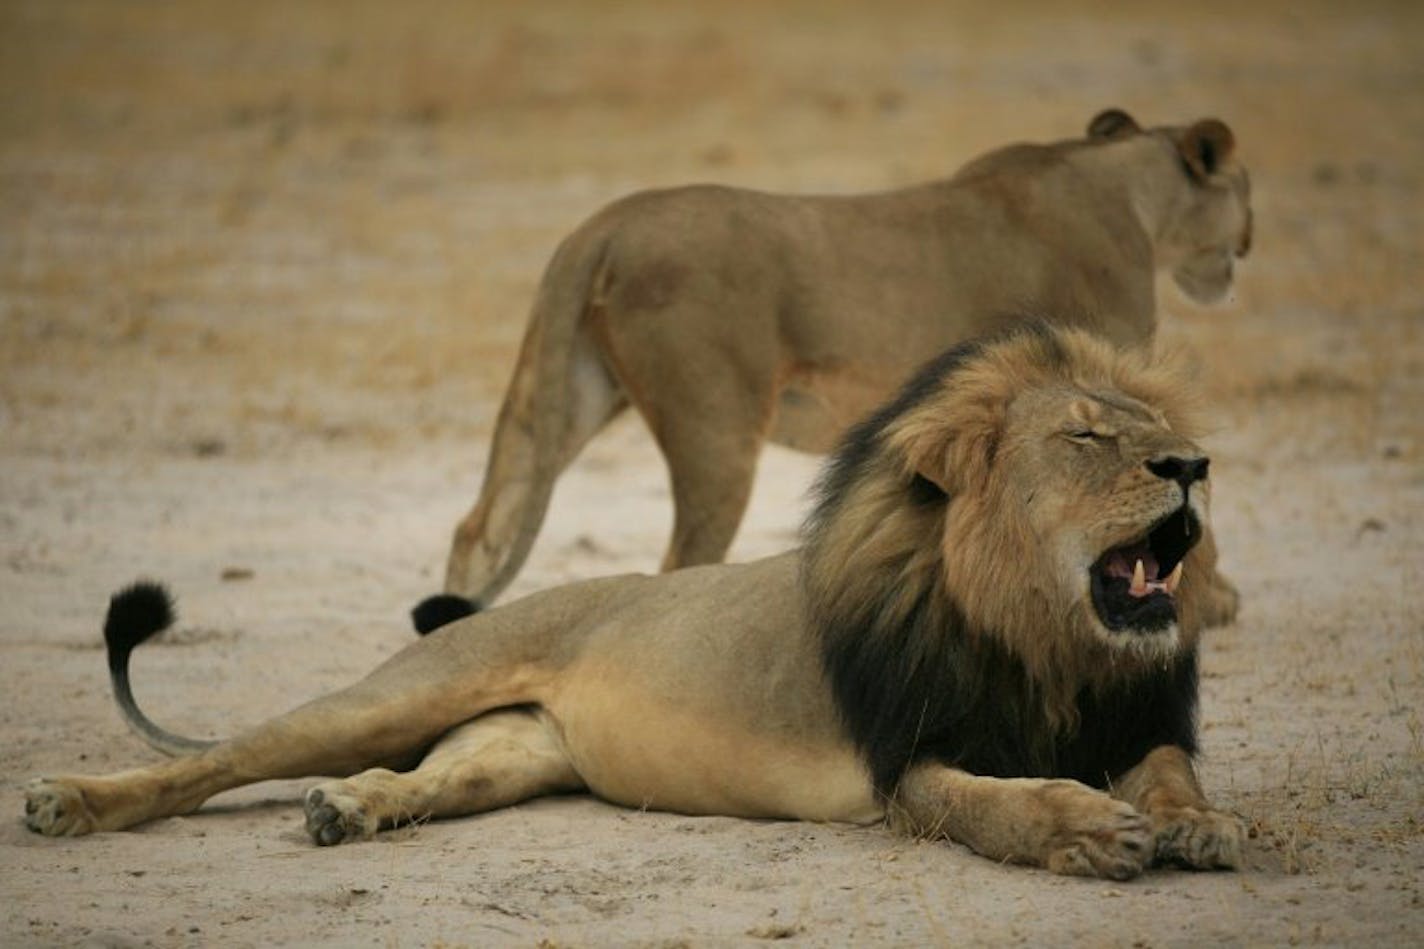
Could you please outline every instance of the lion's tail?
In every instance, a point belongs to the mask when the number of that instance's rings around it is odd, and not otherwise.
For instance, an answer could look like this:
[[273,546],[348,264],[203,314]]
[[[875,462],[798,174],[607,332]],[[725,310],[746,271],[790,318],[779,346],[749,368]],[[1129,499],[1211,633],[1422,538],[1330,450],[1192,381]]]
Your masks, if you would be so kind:
[[111,598],[104,625],[104,635],[111,681],[115,699],[126,721],[149,745],[168,755],[179,756],[202,751],[217,744],[213,741],[194,739],[172,734],[154,723],[139,709],[133,697],[128,674],[129,657],[134,649],[153,636],[171,626],[175,619],[172,598],[161,584],[140,580],[121,590]]
[[444,593],[425,600],[411,612],[417,631],[423,634],[488,605],[512,581],[525,562],[544,519],[556,479],[585,443],[627,404],[623,391],[609,370],[583,317],[598,303],[600,274],[604,272],[609,243],[596,218],[560,244],[541,282],[516,367],[498,417],[484,479],[477,502],[457,526],[450,550]]

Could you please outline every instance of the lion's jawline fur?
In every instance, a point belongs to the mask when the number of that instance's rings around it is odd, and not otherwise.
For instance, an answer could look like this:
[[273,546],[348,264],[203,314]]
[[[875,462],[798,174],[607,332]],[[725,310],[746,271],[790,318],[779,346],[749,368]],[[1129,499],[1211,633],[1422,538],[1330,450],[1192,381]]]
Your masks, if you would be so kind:
[[[1067,721],[1048,714],[1042,689],[1023,662],[992,635],[971,629],[938,570],[917,572],[909,562],[875,565],[887,573],[879,600],[845,603],[818,574],[819,542],[853,488],[880,460],[882,435],[892,422],[934,395],[943,380],[980,354],[983,343],[962,345],[931,362],[905,386],[899,397],[847,434],[818,486],[818,502],[806,530],[805,582],[813,622],[821,638],[824,669],[845,727],[865,757],[878,793],[890,797],[908,768],[929,759],[984,776],[1070,778],[1104,788],[1160,744],[1178,745],[1190,755],[1196,752],[1197,659],[1194,645],[1165,661],[1129,664],[1131,672],[1076,691]],[[906,484],[905,505],[934,511],[937,523],[953,500],[912,480]],[[1057,340],[1040,328],[1051,351]]]

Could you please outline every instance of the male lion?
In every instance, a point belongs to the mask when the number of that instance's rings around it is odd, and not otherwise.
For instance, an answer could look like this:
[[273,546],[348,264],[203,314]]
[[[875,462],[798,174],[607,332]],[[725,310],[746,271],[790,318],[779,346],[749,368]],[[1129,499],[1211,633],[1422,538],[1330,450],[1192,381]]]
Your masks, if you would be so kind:
[[599,212],[560,245],[543,278],[498,422],[479,499],[454,532],[442,596],[415,610],[421,632],[490,604],[516,575],[533,544],[557,478],[588,440],[631,402],[647,422],[669,466],[676,520],[662,569],[721,561],[744,514],[763,440],[819,453],[899,385],[919,362],[959,341],[1005,328],[1008,313],[1043,312],[1126,345],[1150,339],[1155,327],[1154,273],[1169,270],[1189,297],[1206,303],[1224,295],[1251,236],[1246,170],[1232,159],[1234,136],[1219,120],[1143,131],[1125,112],[1111,110],[1094,117],[1083,140],[1006,147],[980,157],[948,179],[899,191],[850,197],[787,196],[708,186],[635,194]]
[[126,715],[155,747],[199,751],[169,762],[107,776],[43,778],[28,787],[27,823],[42,834],[84,834],[194,810],[213,793],[258,779],[340,774],[305,794],[306,827],[318,844],[332,844],[412,819],[472,814],[548,793],[586,789],[614,803],[682,812],[868,823],[887,818],[910,833],[959,841],[993,859],[1025,862],[1063,873],[1130,878],[1155,860],[1209,869],[1237,864],[1242,836],[1238,821],[1208,805],[1194,774],[1199,599],[1208,573],[1206,457],[1191,440],[1179,377],[1140,351],[1120,352],[1084,333],[1038,328],[960,348],[928,365],[899,397],[851,433],[824,476],[802,550],[749,564],[595,580],[547,591],[449,625],[403,650],[362,681],[220,744],[185,743],[148,722],[129,698],[126,668],[131,646],[172,619],[162,588],[141,585],[115,597],[106,625],[115,682]]

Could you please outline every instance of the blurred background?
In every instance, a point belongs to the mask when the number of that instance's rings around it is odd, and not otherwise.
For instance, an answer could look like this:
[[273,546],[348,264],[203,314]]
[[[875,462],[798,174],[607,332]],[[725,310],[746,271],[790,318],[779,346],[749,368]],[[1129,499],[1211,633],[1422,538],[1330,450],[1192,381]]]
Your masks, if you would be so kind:
[[397,440],[486,434],[514,356],[536,280],[558,239],[605,202],[632,189],[706,180],[774,190],[841,192],[886,188],[948,174],[976,153],[1011,141],[1075,137],[1099,108],[1121,106],[1145,124],[1178,124],[1212,114],[1231,124],[1255,185],[1257,242],[1229,306],[1194,308],[1164,282],[1165,331],[1208,352],[1218,394],[1256,399],[1309,399],[1347,424],[1327,437],[1315,425],[1291,434],[1366,453],[1387,439],[1417,458],[1418,439],[1387,406],[1421,403],[1421,175],[1424,168],[1424,5],[1408,2],[1015,3],[803,0],[784,2],[375,2],[6,0],[0,12],[0,424],[10,447],[206,445],[267,452],[303,439]]

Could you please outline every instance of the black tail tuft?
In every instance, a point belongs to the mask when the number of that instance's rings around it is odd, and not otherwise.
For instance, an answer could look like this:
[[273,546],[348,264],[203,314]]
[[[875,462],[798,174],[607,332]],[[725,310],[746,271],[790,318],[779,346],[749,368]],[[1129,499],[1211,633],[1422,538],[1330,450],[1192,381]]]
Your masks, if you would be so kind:
[[104,633],[110,669],[123,668],[132,650],[154,635],[169,627],[175,620],[172,598],[164,586],[153,581],[138,581],[116,593],[111,598],[104,626]]
[[427,598],[413,608],[410,615],[417,632],[423,636],[443,626],[476,613],[480,610],[479,604],[464,597],[454,594],[437,594]]

